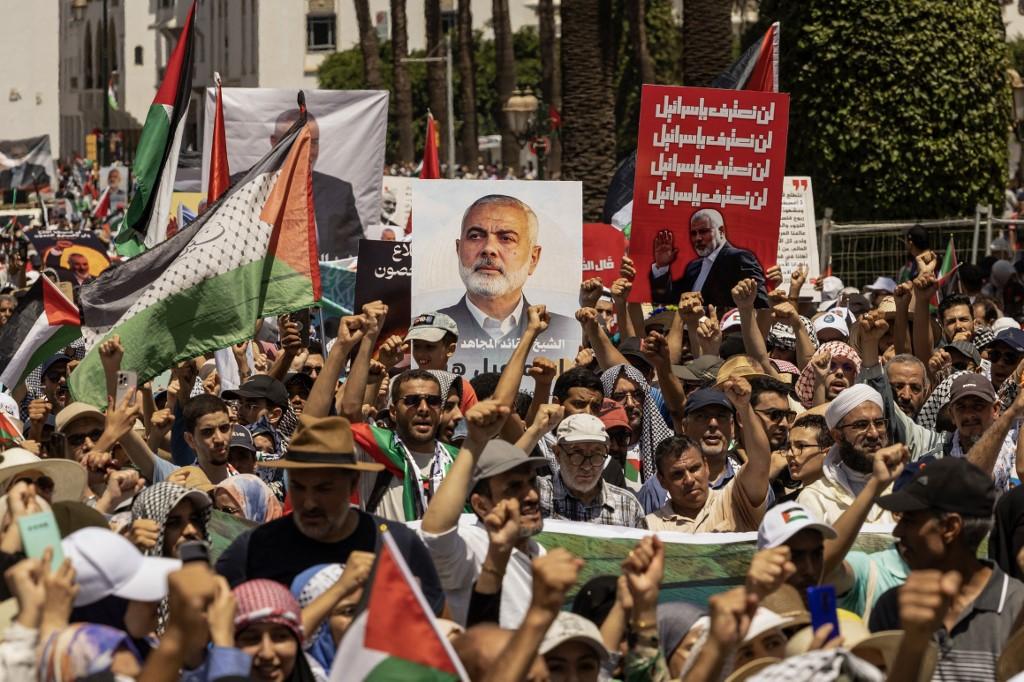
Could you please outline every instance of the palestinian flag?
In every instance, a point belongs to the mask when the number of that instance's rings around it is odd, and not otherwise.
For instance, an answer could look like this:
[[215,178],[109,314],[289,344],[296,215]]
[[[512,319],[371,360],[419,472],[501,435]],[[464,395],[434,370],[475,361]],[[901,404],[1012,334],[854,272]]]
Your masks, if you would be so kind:
[[46,276],[40,276],[24,296],[20,300],[15,313],[0,330],[0,382],[10,390],[19,385],[29,373],[50,356],[59,352],[81,335],[78,309]]
[[0,446],[15,445],[22,442],[23,438],[17,427],[8,416],[4,412],[0,412]]
[[106,218],[110,211],[110,188],[108,187],[104,189],[92,211],[93,218],[102,219]]
[[[221,77],[215,71],[214,78],[216,85],[216,104],[208,181],[208,203],[212,204],[225,192],[230,185],[230,174],[226,144],[226,138],[223,109]],[[179,226],[184,226],[184,222],[179,217]]]
[[113,82],[112,76],[108,81],[107,95],[108,105],[111,110],[116,111],[119,109],[117,101],[117,96],[116,89]]
[[947,297],[959,292],[959,279],[957,273],[959,266],[952,235],[950,235],[945,254],[940,267],[936,275],[936,282],[937,286],[936,295],[932,302],[934,305],[938,305],[939,301],[943,298]]
[[439,132],[434,117],[428,111],[427,126],[425,137],[425,142],[424,155],[421,167],[420,179],[437,179],[441,178],[440,171],[439,154],[438,150],[439,146],[438,142]]
[[711,87],[729,89],[736,89],[775,92],[779,92],[779,44],[780,26],[779,22],[774,22],[759,41],[749,47],[731,67],[714,80]]
[[372,580],[367,587],[366,609],[353,620],[341,643],[330,672],[330,682],[394,682],[415,681],[434,682],[469,679],[466,672],[446,637],[440,632],[433,614],[390,533],[383,532]]
[[[403,510],[407,521],[413,521],[422,517],[422,510],[418,510],[419,491],[415,487],[418,483],[418,476],[406,477],[405,473],[407,465],[404,446],[400,442],[393,431],[365,423],[351,424],[352,432],[355,444],[385,468],[397,479],[403,481]],[[458,448],[442,443],[442,447],[446,448],[453,459],[458,453]]]
[[70,387],[75,399],[102,406],[106,400],[104,375],[98,352],[99,342],[117,333],[126,348],[121,367],[137,372],[140,383],[151,379],[179,361],[250,339],[256,320],[310,307],[321,298],[312,189],[311,134],[303,116],[270,152],[200,217],[170,238],[118,267],[111,268],[79,289],[84,337],[90,350],[70,378]]
[[163,81],[150,107],[138,144],[133,168],[136,184],[125,218],[115,240],[117,252],[124,256],[134,256],[166,239],[166,222],[171,208],[171,198],[182,136],[186,125],[187,113],[192,86],[195,1],[193,2],[178,41],[167,64]]

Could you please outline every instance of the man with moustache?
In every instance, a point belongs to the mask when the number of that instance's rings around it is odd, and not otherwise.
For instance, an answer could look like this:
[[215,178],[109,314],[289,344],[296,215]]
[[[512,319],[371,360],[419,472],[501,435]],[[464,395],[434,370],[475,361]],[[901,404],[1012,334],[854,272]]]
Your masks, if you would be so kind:
[[[466,294],[454,305],[439,311],[452,319],[459,330],[460,346],[471,347],[478,340],[496,343],[518,340],[524,333],[528,322],[526,311],[529,305],[523,294],[524,285],[539,263],[542,247],[538,244],[539,224],[535,212],[522,201],[508,195],[487,195],[473,202],[463,216],[460,238],[455,241],[460,276],[466,288]],[[536,345],[578,337],[575,321],[565,316],[551,313],[548,329],[534,341]]]
[[[899,354],[890,359],[885,365],[885,372],[896,404],[903,413],[912,420],[916,419],[929,394],[929,383],[926,368],[923,362],[915,356],[910,354]],[[865,361],[865,369],[868,367]]]
[[349,421],[341,417],[318,417],[302,415],[287,452],[280,460],[261,462],[258,466],[287,469],[288,496],[294,512],[247,531],[234,540],[217,561],[216,570],[233,586],[249,580],[265,578],[290,586],[297,574],[313,566],[329,563],[345,563],[353,551],[376,553],[382,532],[388,532],[395,541],[412,573],[418,580],[425,597],[435,614],[440,614],[444,604],[444,595],[429,553],[414,532],[401,523],[394,523],[359,510],[350,503],[351,495],[358,488],[361,472],[379,472],[384,468],[377,463],[357,461]]
[[[547,463],[543,457],[531,457],[515,446],[500,440],[492,440],[500,431],[510,412],[509,408],[489,399],[476,404],[465,415],[468,434],[455,461],[424,515],[419,533],[431,554],[455,620],[465,625],[473,585],[484,571],[501,579],[500,625],[506,628],[518,628],[529,605],[532,585],[531,561],[546,552],[533,538],[543,527],[536,470]],[[476,524],[458,524],[467,500],[477,518]]]

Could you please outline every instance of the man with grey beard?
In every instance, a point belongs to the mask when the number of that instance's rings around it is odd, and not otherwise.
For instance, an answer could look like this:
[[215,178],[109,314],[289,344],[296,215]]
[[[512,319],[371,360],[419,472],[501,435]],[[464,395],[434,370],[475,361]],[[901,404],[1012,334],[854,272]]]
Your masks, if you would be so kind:
[[[991,474],[998,492],[1008,491],[1018,477],[1016,462],[1017,432],[1012,427],[1012,420],[1003,415],[992,383],[981,374],[965,373],[958,376],[951,385],[947,411],[956,428],[944,447],[944,456],[967,458],[984,471]],[[989,442],[976,447],[985,437]]]
[[[537,267],[542,249],[538,243],[539,223],[534,211],[522,201],[508,195],[488,195],[475,200],[463,215],[460,237],[456,242],[460,276],[466,288],[466,294],[454,305],[439,311],[453,318],[459,330],[459,344],[473,344],[478,340],[489,342],[517,341],[524,334],[528,321],[526,311],[530,304],[523,295],[523,286]],[[577,337],[579,333],[575,321],[568,317],[551,313],[548,329],[534,344],[543,344],[549,337],[556,340]]]

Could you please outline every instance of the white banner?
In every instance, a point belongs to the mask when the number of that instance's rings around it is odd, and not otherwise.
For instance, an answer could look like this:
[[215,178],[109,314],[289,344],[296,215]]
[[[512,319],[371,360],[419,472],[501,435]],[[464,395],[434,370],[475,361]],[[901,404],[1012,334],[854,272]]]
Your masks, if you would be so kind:
[[786,176],[783,183],[782,204],[777,259],[784,278],[782,288],[787,291],[792,271],[799,265],[806,265],[808,269],[808,282],[801,290],[801,296],[812,297],[815,289],[810,281],[821,273],[816,229],[812,183],[810,177],[798,176]]

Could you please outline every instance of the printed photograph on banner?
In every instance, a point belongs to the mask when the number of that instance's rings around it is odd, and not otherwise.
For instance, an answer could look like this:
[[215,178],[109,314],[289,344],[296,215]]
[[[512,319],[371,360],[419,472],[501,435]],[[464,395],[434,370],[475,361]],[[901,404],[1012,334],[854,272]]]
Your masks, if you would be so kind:
[[811,281],[821,273],[814,208],[813,190],[811,178],[806,176],[786,176],[783,185],[782,203],[777,254],[777,262],[783,274],[783,287],[788,287],[791,275],[796,268],[806,266],[809,280],[801,288],[800,297],[813,299],[816,294],[820,301],[820,292],[816,291]]
[[24,193],[38,191],[46,194],[56,189],[57,177],[48,134],[37,137],[14,140],[0,140],[0,193],[4,194],[3,203],[15,203],[19,201],[17,195],[24,197]]
[[51,268],[55,270],[60,282],[69,282],[76,288],[96,277],[109,267],[110,261],[106,254],[107,245],[90,232],[82,232],[71,230],[36,230],[26,233],[38,253],[42,269]]
[[110,188],[110,211],[122,210],[128,204],[128,188],[130,184],[130,169],[122,164],[116,164],[101,167],[99,173],[99,188],[101,192]]
[[551,317],[548,329],[536,339],[528,358],[542,355],[560,363],[561,371],[570,367],[581,340],[580,325],[575,321],[582,264],[582,185],[577,182],[432,180],[412,184],[416,237],[413,241],[412,315],[444,313],[458,326],[458,345],[450,365],[452,371],[471,377],[483,372],[500,371],[519,342],[528,322],[527,306],[544,303]]
[[583,259],[582,280],[599,277],[606,288],[610,287],[619,276],[623,256],[626,250],[627,242],[625,234],[613,226],[601,223],[584,223],[583,228]]
[[[388,93],[383,91],[304,90],[308,116],[313,125],[313,190],[320,260],[332,260],[357,255],[359,240],[370,235],[370,227],[379,223],[387,113]],[[222,96],[228,167],[232,183],[242,176],[279,141],[299,117],[295,88],[222,88]],[[205,127],[203,140],[202,193],[207,194],[212,141],[212,128],[216,110],[216,89],[208,87],[205,105]]]
[[406,241],[411,238],[412,214],[412,186],[416,179],[400,176],[384,176],[382,182],[379,217],[376,224],[371,226],[367,230],[367,238],[388,241]]
[[768,307],[764,270],[776,264],[782,189],[785,168],[789,100],[786,94],[753,91],[645,85],[642,90],[630,249],[638,273],[629,300],[676,305],[682,292],[700,291],[706,304],[714,305],[721,311],[734,307],[730,290],[741,279],[752,278],[759,282],[756,307]]

